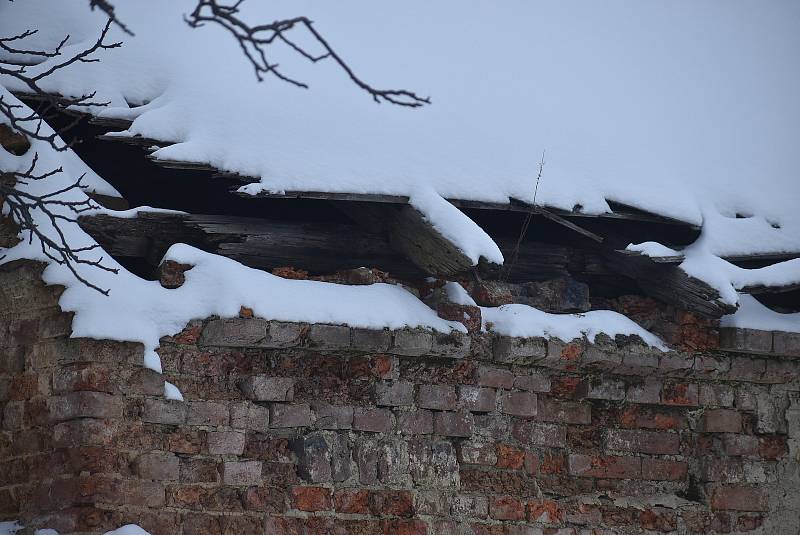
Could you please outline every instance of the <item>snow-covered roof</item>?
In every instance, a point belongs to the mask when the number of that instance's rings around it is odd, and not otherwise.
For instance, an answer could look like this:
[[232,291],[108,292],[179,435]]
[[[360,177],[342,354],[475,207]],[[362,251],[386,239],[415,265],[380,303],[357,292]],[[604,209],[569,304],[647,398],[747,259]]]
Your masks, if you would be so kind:
[[[106,53],[100,62],[79,65],[47,80],[49,90],[70,94],[98,90],[97,99],[111,102],[100,114],[135,120],[126,133],[173,142],[155,153],[156,158],[208,163],[219,169],[261,179],[259,189],[414,195],[423,189],[450,198],[505,202],[512,198],[532,202],[538,161],[544,150],[546,163],[536,203],[592,213],[608,211],[608,199],[704,226],[706,248],[715,255],[800,251],[800,216],[794,206],[800,195],[798,140],[800,136],[800,69],[793,54],[800,46],[796,24],[800,6],[792,2],[758,6],[743,2],[682,2],[663,5],[622,2],[507,2],[501,6],[474,1],[406,2],[387,13],[384,6],[369,2],[290,1],[243,4],[241,17],[253,23],[306,14],[359,75],[377,87],[406,88],[431,97],[433,104],[415,109],[376,104],[331,62],[308,63],[279,45],[273,58],[287,72],[311,86],[307,91],[271,78],[259,84],[232,37],[214,25],[192,30],[182,19],[196,3],[190,1],[116,1],[117,14],[135,33],[134,38],[114,28],[124,47]],[[0,34],[27,25],[40,29],[34,39],[55,44],[68,32],[73,43],[95,38],[103,19],[99,13],[87,14],[82,2],[31,1],[0,6]],[[292,36],[304,43],[301,29]]]
[[[366,1],[245,3],[243,16],[255,21],[302,13],[308,15],[360,75],[379,87],[404,87],[431,96],[433,104],[414,110],[376,104],[328,62],[308,65],[286,51],[275,58],[312,87],[308,91],[271,79],[259,84],[233,40],[217,27],[190,29],[182,19],[194,2],[117,1],[117,14],[136,34],[135,38],[114,30],[126,46],[105,53],[101,62],[78,64],[42,82],[46,90],[67,95],[97,91],[96,99],[111,102],[95,113],[133,121],[124,135],[138,135],[171,143],[155,152],[157,158],[207,163],[218,169],[260,178],[259,190],[297,190],[404,195],[473,259],[499,254],[491,239],[442,197],[505,203],[512,197],[532,203],[539,158],[547,150],[536,204],[595,213],[607,211],[609,199],[702,226],[701,239],[683,251],[683,268],[714,285],[727,303],[737,303],[737,285],[795,281],[796,262],[753,274],[731,269],[719,259],[721,255],[800,251],[799,170],[800,106],[794,97],[800,77],[792,54],[800,39],[790,23],[800,7],[788,4],[756,9],[736,2],[672,3],[668,7],[614,2],[573,4],[517,1],[498,6],[475,1],[405,2],[387,14],[384,6]],[[77,283],[63,266],[51,264],[44,275],[48,282],[67,285],[61,307],[75,311],[74,335],[142,340],[155,367],[157,340],[198,315],[234,315],[243,304],[270,318],[377,326],[413,325],[437,329],[457,328],[396,287],[330,289],[320,282],[275,280],[226,259],[177,245],[167,257],[196,265],[183,288],[171,291],[122,270],[119,276],[78,268],[115,296],[111,300]],[[102,15],[87,13],[85,2],[30,0],[0,5],[0,34],[14,34],[25,25],[40,29],[29,44],[57,44],[68,32],[76,48],[97,37]],[[50,183],[30,186],[43,194],[86,171],[89,188],[106,194],[115,192],[69,151],[56,154],[41,143],[33,143],[43,166],[68,165]],[[639,332],[622,318],[594,314],[557,322],[572,334],[603,331]],[[508,309],[513,315],[492,317],[494,323],[518,335],[522,328],[546,330],[552,319],[531,309]],[[8,250],[6,258],[42,258],[36,243]],[[75,247],[95,243],[75,225],[68,226]],[[347,301],[383,303],[377,312],[341,306]],[[31,154],[2,164],[24,168]],[[25,90],[4,79],[9,90]]]

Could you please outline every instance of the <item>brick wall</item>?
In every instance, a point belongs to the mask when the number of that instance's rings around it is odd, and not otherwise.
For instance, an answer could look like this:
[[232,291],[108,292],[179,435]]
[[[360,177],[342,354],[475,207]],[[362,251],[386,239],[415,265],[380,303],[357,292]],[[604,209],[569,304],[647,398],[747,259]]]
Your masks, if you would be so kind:
[[[4,267],[0,273],[0,395],[3,405],[0,471],[0,517],[21,520],[31,527],[52,527],[64,533],[100,533],[133,521],[155,534],[415,534],[591,535],[606,533],[797,533],[800,516],[800,362],[795,358],[723,352],[659,353],[632,339],[598,339],[595,344],[486,336],[443,336],[415,330],[373,331],[335,326],[269,322],[256,318],[210,319],[191,323],[181,334],[162,340],[163,377],[143,368],[140,345],[67,338],[71,318],[57,309],[58,288],[43,286],[34,265],[23,263]],[[167,401],[162,396],[164,378],[179,386],[187,401]]]

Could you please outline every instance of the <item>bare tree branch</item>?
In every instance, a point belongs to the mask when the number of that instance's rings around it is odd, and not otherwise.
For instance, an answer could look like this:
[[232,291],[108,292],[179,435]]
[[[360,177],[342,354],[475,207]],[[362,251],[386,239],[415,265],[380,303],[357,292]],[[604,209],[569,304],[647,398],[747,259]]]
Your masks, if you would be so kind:
[[[378,89],[363,81],[315,28],[312,21],[304,16],[281,20],[266,24],[250,26],[236,16],[244,0],[238,0],[230,5],[221,5],[215,0],[198,0],[197,7],[184,19],[191,27],[198,28],[207,23],[218,24],[232,34],[237,41],[243,53],[253,67],[258,80],[262,82],[264,75],[270,74],[284,81],[303,88],[308,88],[307,84],[286,75],[279,69],[279,65],[269,61],[269,47],[279,41],[287,45],[305,59],[313,63],[328,59],[335,61],[339,66],[358,87],[370,94],[375,102],[380,103],[384,101],[400,106],[411,107],[419,107],[430,103],[430,99],[404,89]],[[298,28],[305,29],[324,52],[320,54],[313,54],[289,38],[286,34]]]

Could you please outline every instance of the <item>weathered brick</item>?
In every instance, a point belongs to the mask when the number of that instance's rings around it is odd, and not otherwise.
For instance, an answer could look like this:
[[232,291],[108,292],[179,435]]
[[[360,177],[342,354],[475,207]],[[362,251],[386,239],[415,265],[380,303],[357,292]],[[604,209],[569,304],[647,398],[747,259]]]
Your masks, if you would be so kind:
[[[60,368],[53,372],[53,390],[58,393],[72,392],[77,391],[95,391],[100,392],[113,393],[115,389],[111,379],[111,371],[108,367],[98,366],[81,366],[70,368]],[[24,399],[19,397],[15,398],[12,393],[11,399]]]
[[310,486],[312,487],[294,487],[291,489],[292,503],[295,509],[308,512],[325,511],[332,509],[331,494],[331,490],[323,487]]
[[370,515],[370,506],[369,499],[370,491],[364,489],[347,488],[334,491],[333,501],[336,512],[342,513]]
[[439,435],[450,436],[467,437],[472,434],[473,419],[471,414],[467,412],[436,412],[434,415],[434,432]]
[[180,466],[178,457],[171,453],[151,452],[139,456],[134,463],[136,473],[141,479],[158,480],[177,480],[179,477]]
[[200,340],[200,344],[208,346],[229,347],[257,347],[262,346],[267,337],[268,322],[262,319],[254,318],[230,318],[211,320],[205,325]]
[[344,429],[351,429],[353,421],[353,407],[338,405],[334,405],[324,402],[315,402],[311,404],[316,418],[315,423],[316,428],[333,430]]
[[454,386],[448,385],[420,385],[417,403],[420,408],[439,410],[455,410],[457,403],[457,398]]
[[532,374],[516,376],[514,380],[513,387],[514,389],[545,393],[550,391],[551,387],[551,383],[550,378],[538,373],[530,373]]
[[500,520],[515,521],[524,520],[526,516],[526,504],[523,502],[511,496],[498,496],[489,499],[489,513],[491,517],[496,520]]
[[718,486],[712,490],[710,502],[711,508],[715,510],[725,510],[744,511],[761,512],[769,510],[766,501],[761,489],[756,487],[734,486]]
[[789,356],[800,357],[800,333],[795,333],[780,331],[776,331],[772,333],[773,335],[773,350],[775,354]]
[[380,382],[375,385],[375,401],[378,406],[409,406],[413,404],[414,387],[413,383],[402,381],[387,383]]
[[[453,498],[452,503],[451,514],[456,517],[475,518],[486,518],[488,515],[488,498],[484,496],[458,495]],[[446,533],[444,532],[436,532],[439,533]]]
[[704,383],[700,385],[699,396],[699,402],[701,406],[708,407],[729,407],[733,406],[735,399],[735,391],[733,387],[725,384]]
[[419,329],[402,329],[395,332],[392,346],[390,352],[397,355],[416,356],[424,355],[430,352],[433,344],[433,336],[430,332]]
[[738,411],[727,409],[711,409],[704,412],[699,423],[698,431],[709,433],[739,433],[742,429],[742,416]]
[[585,348],[581,361],[581,365],[587,369],[596,370],[610,370],[614,369],[620,365],[622,361],[622,357],[618,352],[612,351],[605,351],[593,345],[591,345]]
[[398,431],[403,434],[433,434],[433,413],[427,410],[419,409],[417,410],[400,412],[396,413]]
[[582,398],[619,401],[625,398],[626,394],[626,386],[624,382],[607,378],[599,378],[593,380],[589,379],[581,381],[577,389],[577,397]]
[[635,351],[627,351],[622,354],[622,362],[614,369],[615,373],[625,375],[646,376],[652,373],[659,365],[660,355],[656,353]]
[[497,460],[496,467],[498,468],[518,470],[523,468],[525,456],[525,451],[507,444],[499,443],[495,445],[495,447],[497,454]]
[[294,378],[272,377],[260,375],[245,378],[240,384],[240,388],[245,396],[249,399],[257,401],[293,401],[294,397]]
[[758,454],[759,441],[757,437],[749,435],[727,434],[722,436],[725,453],[730,456],[754,456]]
[[389,516],[410,517],[414,515],[414,498],[411,492],[404,490],[377,490],[370,492],[369,505],[371,513],[376,516]]
[[767,331],[734,327],[724,327],[720,329],[720,349],[732,351],[739,351],[749,353],[762,353],[769,354],[772,350],[773,337],[771,332]]
[[313,421],[313,415],[309,404],[304,403],[290,404],[276,403],[270,405],[270,428],[277,428],[300,427],[306,427],[311,425]]
[[662,390],[662,404],[673,406],[699,406],[699,400],[698,385],[694,383],[666,383]]
[[273,487],[251,487],[244,493],[242,501],[246,510],[263,512],[268,513],[283,513],[286,509],[286,495],[283,490]]
[[490,412],[495,410],[496,406],[496,391],[491,388],[463,385],[459,387],[459,404],[461,408],[474,412]]
[[302,343],[304,334],[307,332],[308,326],[300,323],[273,321],[268,322],[267,337],[262,344],[264,347],[275,348],[279,348],[296,347]]
[[692,369],[694,365],[694,357],[686,355],[682,353],[674,352],[668,352],[662,354],[659,359],[659,368],[662,373],[669,375],[684,375]]
[[509,415],[523,417],[534,417],[537,413],[537,395],[529,392],[504,392],[500,397],[500,408],[501,412]]
[[391,430],[392,422],[392,413],[387,409],[355,408],[353,416],[353,430],[381,433],[387,433]]
[[677,454],[680,450],[680,438],[678,434],[674,433],[665,433],[653,431],[614,429],[607,430],[607,438],[606,442],[607,448],[614,450],[646,453],[651,454]]
[[800,375],[800,363],[794,360],[784,359],[770,359],[766,361],[766,369],[761,381],[772,383],[788,383],[797,380]]
[[309,326],[306,339],[309,346],[319,350],[332,350],[345,349],[350,347],[351,340],[350,327],[339,325],[313,324]]
[[230,412],[227,405],[219,402],[201,401],[194,401],[189,403],[187,418],[188,425],[197,425],[220,426],[228,425],[230,420]]
[[353,328],[351,331],[352,334],[351,341],[353,347],[359,350],[369,352],[382,352],[388,350],[391,344],[391,333],[387,330],[380,330],[360,328]]
[[566,401],[560,401],[539,397],[538,402],[538,419],[550,422],[556,422],[568,424],[580,424],[587,425],[591,423],[591,406],[586,403]]
[[496,388],[512,389],[515,379],[514,374],[508,370],[497,368],[482,366],[478,368],[477,377],[478,385]]
[[758,454],[761,458],[769,460],[777,460],[782,458],[787,455],[788,451],[787,438],[784,436],[763,436],[758,438]]
[[663,385],[659,379],[645,378],[638,383],[629,385],[626,394],[626,401],[633,403],[648,404],[659,404],[661,400],[661,392]]
[[53,422],[85,417],[100,418],[118,418],[122,416],[122,398],[108,394],[97,392],[81,391],[53,397],[47,400],[48,409],[50,417]]
[[269,412],[268,408],[248,402],[242,402],[231,405],[230,412],[231,428],[258,431],[266,431],[269,427]]
[[220,476],[216,460],[197,458],[190,458],[184,457],[180,459],[180,466],[179,471],[180,475],[179,479],[181,483],[216,483],[220,481]]
[[460,463],[493,466],[497,463],[498,459],[497,451],[493,442],[487,442],[465,441],[458,446],[458,454]]
[[257,485],[261,482],[262,466],[262,461],[227,461],[222,463],[222,475],[223,481],[226,485],[241,486]]
[[465,333],[455,331],[448,333],[439,333],[437,332],[433,334],[433,341],[430,354],[447,358],[463,358],[468,355],[471,345],[471,338]]
[[727,378],[731,380],[742,381],[750,381],[755,382],[760,381],[766,370],[766,361],[762,359],[755,359],[741,356],[743,357],[733,357],[731,360],[731,366],[727,374]]
[[495,361],[503,363],[529,364],[544,358],[547,354],[547,344],[545,339],[541,338],[523,338],[504,336],[498,336],[495,340],[493,346],[493,355]]
[[664,481],[677,481],[682,480],[687,476],[688,470],[687,462],[656,459],[644,458],[642,461],[642,479]]
[[574,476],[593,477],[613,479],[626,479],[639,478],[641,475],[641,459],[636,457],[592,456],[581,454],[570,454],[568,458],[569,473]]
[[553,447],[564,447],[566,443],[566,428],[553,424],[526,421],[524,422],[515,422],[512,433],[514,437],[523,444]]
[[208,452],[213,455],[240,455],[244,452],[245,438],[245,433],[234,431],[221,431],[217,432],[209,432],[207,435]]
[[111,444],[116,434],[116,430],[108,421],[97,419],[81,418],[81,419],[62,422],[55,425],[52,430],[54,445],[58,447],[99,446],[106,446]]

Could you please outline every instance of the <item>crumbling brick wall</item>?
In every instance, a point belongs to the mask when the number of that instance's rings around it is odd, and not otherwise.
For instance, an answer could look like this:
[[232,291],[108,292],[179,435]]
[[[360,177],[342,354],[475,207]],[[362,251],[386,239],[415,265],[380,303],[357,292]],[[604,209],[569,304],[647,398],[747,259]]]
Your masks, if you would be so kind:
[[[194,322],[178,335],[162,340],[163,377],[142,367],[142,348],[136,344],[67,338],[71,318],[57,309],[58,288],[43,286],[31,264],[5,266],[0,274],[3,423],[0,447],[0,516],[34,527],[50,527],[65,533],[100,533],[134,521],[155,535],[205,533],[330,534],[426,534],[583,535],[609,533],[798,533],[800,521],[800,364],[797,357],[761,356],[720,351],[694,354],[656,352],[634,339],[597,339],[595,344],[473,335],[437,335],[417,330],[375,331],[336,326],[270,322],[257,318],[210,319]],[[164,400],[164,377],[181,388],[185,402]]]

